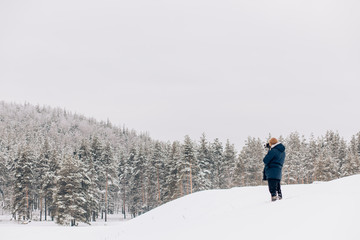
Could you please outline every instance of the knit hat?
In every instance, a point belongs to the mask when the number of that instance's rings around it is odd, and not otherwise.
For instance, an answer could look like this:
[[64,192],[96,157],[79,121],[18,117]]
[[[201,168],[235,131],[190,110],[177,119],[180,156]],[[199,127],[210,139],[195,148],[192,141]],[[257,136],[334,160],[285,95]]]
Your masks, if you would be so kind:
[[278,140],[275,138],[271,138],[269,141],[269,143],[271,146],[276,144],[277,142],[278,144]]

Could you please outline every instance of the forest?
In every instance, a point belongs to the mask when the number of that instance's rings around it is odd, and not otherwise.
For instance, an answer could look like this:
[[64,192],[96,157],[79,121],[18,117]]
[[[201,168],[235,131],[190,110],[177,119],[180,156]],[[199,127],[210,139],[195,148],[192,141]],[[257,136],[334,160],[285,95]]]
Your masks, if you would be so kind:
[[[63,109],[37,105],[0,102],[0,214],[11,214],[14,221],[54,221],[59,224],[75,226],[78,222],[89,223],[96,221],[107,221],[110,214],[122,214],[124,219],[132,218],[144,213],[160,205],[194,192],[211,189],[225,189],[234,187],[253,186],[266,184],[262,179],[263,164],[262,160],[267,151],[263,146],[271,136],[260,138],[248,137],[243,146],[236,146],[228,141],[222,143],[219,139],[209,140],[205,133],[195,140],[186,135],[182,141],[166,142],[154,140],[146,133],[139,133],[124,127],[114,125],[108,121],[99,121]],[[360,133],[355,133],[349,141],[344,140],[337,131],[329,130],[322,136],[311,136],[308,140],[298,132],[291,133],[287,136],[276,136],[286,147],[286,160],[283,170],[282,184],[307,184],[317,181],[327,181],[342,177],[360,173]]]

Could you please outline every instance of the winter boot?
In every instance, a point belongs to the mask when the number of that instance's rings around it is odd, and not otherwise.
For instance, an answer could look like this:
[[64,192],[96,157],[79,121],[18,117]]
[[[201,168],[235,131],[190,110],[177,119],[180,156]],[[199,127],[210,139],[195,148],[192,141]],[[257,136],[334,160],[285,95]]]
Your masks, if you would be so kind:
[[272,196],[271,199],[272,202],[277,200],[277,196]]
[[278,194],[278,200],[281,200],[282,198],[282,194]]

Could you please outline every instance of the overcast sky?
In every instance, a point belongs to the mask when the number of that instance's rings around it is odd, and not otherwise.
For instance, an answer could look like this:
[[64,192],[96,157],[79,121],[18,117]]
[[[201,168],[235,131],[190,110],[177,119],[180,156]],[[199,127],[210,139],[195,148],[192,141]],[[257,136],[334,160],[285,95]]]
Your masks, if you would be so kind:
[[307,136],[312,133],[319,137],[327,130],[338,130],[341,135],[348,138],[360,130],[360,0],[350,0],[171,0],[0,0],[0,100],[11,102],[36,104],[60,107],[101,120],[108,120],[117,125],[125,125],[133,130],[149,132],[151,137],[161,140],[182,140],[186,134],[197,140],[204,131],[210,140],[218,137],[223,141],[229,139],[238,146],[242,146],[247,136],[266,138],[270,132],[274,137],[296,131]]

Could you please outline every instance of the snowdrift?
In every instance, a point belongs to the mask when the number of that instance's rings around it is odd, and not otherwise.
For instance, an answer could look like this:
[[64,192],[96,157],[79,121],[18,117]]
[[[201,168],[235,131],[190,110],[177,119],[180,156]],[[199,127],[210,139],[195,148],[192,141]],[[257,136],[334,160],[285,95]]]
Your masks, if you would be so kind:
[[116,235],[105,239],[121,239],[125,240],[139,239],[161,239],[165,240],[176,239],[204,239],[208,240],[231,239],[257,239],[266,240],[297,239],[301,240],[308,239],[360,239],[359,217],[360,213],[360,175],[357,175],[329,182],[306,185],[293,185],[283,186],[284,200],[272,202],[266,186],[237,188],[226,190],[215,190],[196,193],[171,202],[128,222],[119,228]]
[[26,225],[0,222],[0,233],[1,239],[25,239],[30,240],[55,239],[120,240],[143,240],[204,239],[208,240],[231,239],[248,239],[275,240],[333,239],[356,240],[360,239],[359,217],[360,213],[360,174],[332,181],[307,185],[291,185],[283,186],[284,200],[272,202],[266,186],[235,188],[227,190],[214,190],[195,193],[168,203],[130,221],[113,223],[99,223],[95,226],[67,227],[57,226],[53,223],[46,223],[32,222]]

